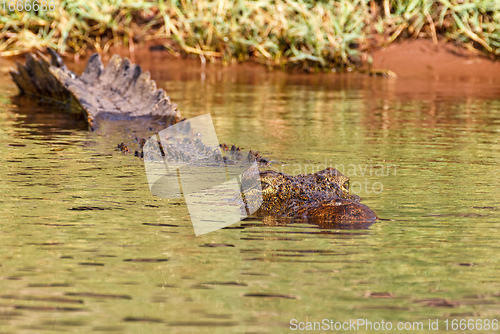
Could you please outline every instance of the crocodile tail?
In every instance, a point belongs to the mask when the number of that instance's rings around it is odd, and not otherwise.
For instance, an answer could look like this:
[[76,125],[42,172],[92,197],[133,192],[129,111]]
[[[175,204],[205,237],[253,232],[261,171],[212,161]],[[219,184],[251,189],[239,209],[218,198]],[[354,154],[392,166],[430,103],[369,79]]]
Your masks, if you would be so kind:
[[68,70],[61,57],[53,49],[47,49],[51,57],[50,61],[41,55],[37,56],[31,54],[27,54],[25,65],[17,64],[17,69],[10,72],[13,80],[19,88],[21,94],[35,96],[65,105],[70,112],[82,114],[91,128],[95,127],[98,116],[113,115],[124,117],[150,117],[158,120],[168,126],[179,122],[181,117],[175,105],[171,103],[170,99],[162,89],[157,89],[156,84],[150,77],[149,72],[143,72],[139,65],[132,64],[127,58],[123,59],[116,55],[112,57],[105,68],[98,54],[94,54],[90,57],[86,68],[81,77]]

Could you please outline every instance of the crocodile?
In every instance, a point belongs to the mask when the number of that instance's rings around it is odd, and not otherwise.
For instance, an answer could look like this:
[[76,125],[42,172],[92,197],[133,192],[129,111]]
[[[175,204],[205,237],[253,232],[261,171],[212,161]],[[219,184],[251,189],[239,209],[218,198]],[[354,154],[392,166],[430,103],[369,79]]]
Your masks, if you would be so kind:
[[[179,123],[183,118],[164,90],[158,88],[148,72],[143,72],[140,66],[133,64],[126,58],[122,58],[117,55],[113,55],[105,68],[98,53],[91,55],[85,69],[81,75],[77,75],[68,69],[63,60],[54,50],[48,49],[50,60],[41,55],[27,54],[25,65],[17,63],[17,69],[10,72],[12,79],[18,87],[21,95],[33,96],[64,105],[66,110],[84,119],[90,130],[95,130],[103,119],[133,120],[136,124],[155,124],[166,127]],[[256,214],[260,216],[286,217],[316,221],[323,225],[353,225],[358,224],[369,225],[378,219],[377,215],[365,205],[360,203],[360,198],[349,191],[349,179],[334,168],[328,168],[313,174],[304,174],[293,176],[262,167],[269,167],[269,159],[263,158],[256,151],[250,151],[246,158],[250,160],[254,159],[259,162],[263,202]],[[221,149],[237,156],[243,155],[238,147],[222,144]],[[123,143],[117,146],[124,152],[132,151]],[[142,156],[141,151],[136,151],[135,155]],[[139,140],[141,148],[145,140]]]

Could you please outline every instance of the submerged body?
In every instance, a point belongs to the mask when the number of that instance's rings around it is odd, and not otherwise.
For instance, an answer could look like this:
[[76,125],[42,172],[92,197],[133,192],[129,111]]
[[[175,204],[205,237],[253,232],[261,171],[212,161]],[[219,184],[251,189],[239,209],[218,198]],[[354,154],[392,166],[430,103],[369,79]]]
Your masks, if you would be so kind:
[[[112,118],[129,119],[133,123],[139,118],[146,118],[165,127],[182,121],[180,114],[162,89],[157,89],[156,85],[147,72],[143,73],[140,67],[115,55],[105,68],[97,54],[92,55],[83,74],[79,76],[68,70],[57,53],[50,49],[51,61],[29,55],[25,66],[18,64],[18,70],[10,73],[22,94],[31,95],[64,104],[74,113],[82,115],[91,130],[97,126],[100,118]],[[313,219],[322,223],[339,224],[373,223],[377,218],[373,211],[361,203],[359,197],[349,193],[348,178],[332,167],[316,173],[293,176],[269,170],[260,171],[263,202],[257,214],[281,217],[293,217],[303,219]],[[251,150],[248,156],[262,163],[268,161]]]

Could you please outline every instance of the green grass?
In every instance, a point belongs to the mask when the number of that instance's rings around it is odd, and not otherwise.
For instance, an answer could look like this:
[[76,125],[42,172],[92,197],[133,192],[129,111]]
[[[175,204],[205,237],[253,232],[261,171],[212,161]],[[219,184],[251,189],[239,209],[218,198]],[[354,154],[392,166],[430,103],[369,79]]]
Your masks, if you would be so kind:
[[[343,1],[281,0],[225,0],[205,1],[183,0],[163,0],[158,2],[122,0],[77,0],[53,2],[54,11],[8,11],[9,0],[1,0],[0,9],[0,56],[9,56],[47,47],[52,47],[62,53],[84,54],[89,49],[107,53],[111,45],[120,44],[132,49],[138,44],[154,39],[172,41],[167,44],[172,52],[195,55],[203,61],[220,60],[225,63],[236,61],[244,61],[250,58],[271,66],[306,68],[310,70],[343,69],[356,66],[369,60],[368,52],[371,48],[386,45],[398,39],[420,37],[455,41],[469,49],[496,57],[500,54],[500,0],[467,1],[449,0],[415,0],[411,1],[395,0],[347,0]],[[27,0],[20,0],[22,5]]]

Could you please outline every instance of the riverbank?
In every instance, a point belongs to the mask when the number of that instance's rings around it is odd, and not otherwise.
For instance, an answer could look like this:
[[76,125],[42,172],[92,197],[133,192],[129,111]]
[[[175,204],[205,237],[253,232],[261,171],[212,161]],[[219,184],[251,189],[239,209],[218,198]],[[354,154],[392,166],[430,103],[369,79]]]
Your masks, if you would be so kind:
[[500,83],[500,61],[492,60],[450,43],[443,42],[435,44],[430,40],[420,39],[416,40],[408,40],[392,44],[385,48],[373,51],[373,68],[378,69],[389,70],[397,74],[399,78],[406,79],[423,79],[428,82],[431,81],[447,81],[493,83]]
[[264,1],[225,1],[201,2],[189,1],[151,2],[126,0],[118,2],[107,0],[88,2],[78,0],[63,6],[58,2],[48,1],[46,11],[25,10],[26,2],[19,0],[20,10],[9,11],[12,0],[1,9],[0,30],[0,56],[10,56],[51,47],[63,54],[79,57],[94,51],[105,54],[114,46],[125,47],[132,53],[137,49],[152,43],[176,56],[195,57],[204,62],[238,63],[250,60],[272,67],[302,69],[310,72],[327,71],[345,71],[370,66],[373,62],[372,51],[409,39],[428,38],[435,44],[446,41],[478,54],[496,59],[500,56],[500,33],[496,27],[500,26],[500,1],[488,1],[451,3],[446,0],[401,2],[396,1],[352,0],[337,2],[324,2],[308,0]]

